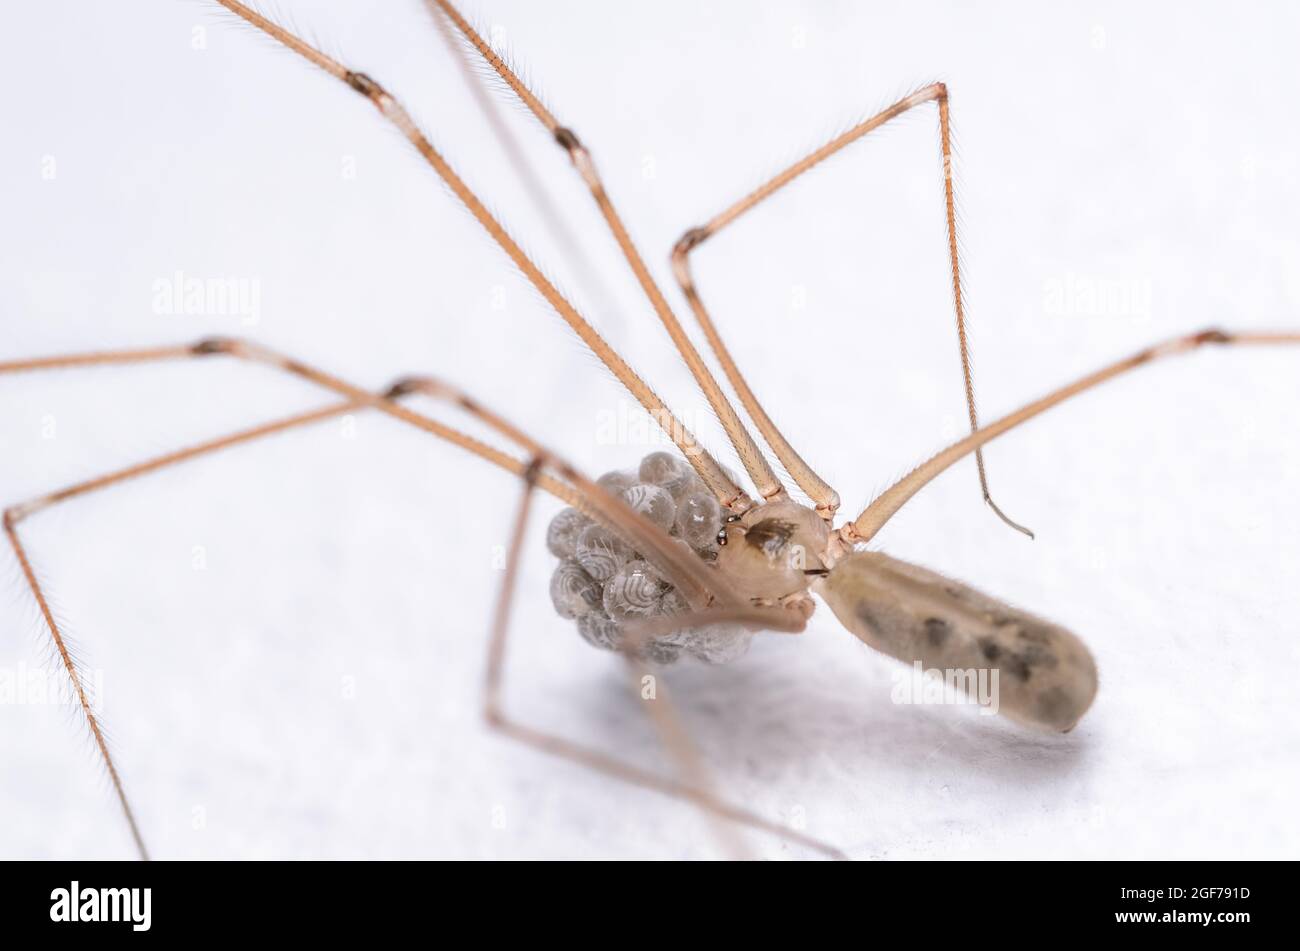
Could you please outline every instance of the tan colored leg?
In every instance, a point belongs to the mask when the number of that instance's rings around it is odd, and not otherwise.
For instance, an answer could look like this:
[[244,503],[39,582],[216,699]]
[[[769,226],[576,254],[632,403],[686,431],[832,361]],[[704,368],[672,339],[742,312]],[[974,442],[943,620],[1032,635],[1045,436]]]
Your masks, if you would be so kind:
[[607,281],[603,270],[591,257],[580,236],[564,214],[550,185],[545,181],[510,127],[502,118],[499,97],[481,79],[477,52],[469,50],[451,20],[437,14],[433,19],[451,54],[459,66],[463,77],[498,145],[546,226],[546,233],[553,238],[556,251],[572,265],[573,278],[584,290],[591,312],[601,315],[602,322],[606,322],[622,309]]
[[805,600],[806,609],[801,611],[782,606],[750,606],[738,608],[713,608],[672,616],[667,616],[627,623],[625,627],[627,648],[635,652],[646,640],[684,630],[715,625],[738,625],[754,631],[797,634],[805,631],[808,618],[811,614],[812,602]]
[[866,542],[876,535],[895,513],[923,487],[957,461],[1003,433],[1071,398],[1118,376],[1159,359],[1189,352],[1205,345],[1300,345],[1300,332],[1235,332],[1208,328],[1198,333],[1174,338],[1148,348],[1081,378],[988,425],[941,451],[918,466],[875,499],[853,522],[840,528],[841,537],[848,543]]
[[[521,742],[612,776],[693,802],[712,818],[737,822],[802,843],[834,857],[843,857],[836,849],[719,800],[709,789],[702,762],[662,691],[650,702],[650,713],[666,748],[686,778],[685,782],[667,780],[572,742],[510,720],[504,715],[501,699],[509,615],[534,487],[541,486],[548,466],[581,496],[578,505],[622,534],[663,571],[690,603],[707,605],[703,610],[678,619],[678,624],[702,618],[707,622],[736,622],[773,630],[802,631],[808,614],[787,609],[751,607],[744,599],[717,588],[718,579],[673,539],[501,417],[449,385],[429,377],[408,377],[395,382],[386,393],[391,396],[418,393],[454,404],[532,455],[523,473],[525,488],[516,518],[489,644],[484,714],[490,726]],[[650,632],[632,629],[624,647],[630,673],[639,683],[633,655]],[[730,827],[719,824],[718,837],[731,854],[744,854]]]
[[[514,592],[535,482],[549,461],[545,456],[536,457],[525,474],[525,487],[517,513],[503,580],[494,615],[488,651],[484,713],[489,726],[538,750],[596,770],[606,775],[692,803],[710,816],[748,826],[819,851],[833,858],[846,857],[833,847],[719,799],[708,786],[699,754],[680,726],[664,695],[646,702],[666,746],[686,778],[686,782],[662,776],[567,739],[516,722],[505,714],[502,698],[506,650]],[[722,830],[723,843],[734,852],[737,844]]]
[[746,495],[652,390],[608,344],[542,272],[418,128],[399,101],[368,75],[351,70],[237,0],[217,0],[221,5],[367,98],[408,140],[555,311],[651,415],[722,503],[740,511],[750,506]]
[[[622,499],[612,495],[499,416],[453,387],[429,377],[407,377],[396,382],[386,393],[390,396],[418,393],[456,405],[520,447],[533,458],[548,458],[570,492],[570,504],[605,523],[650,560],[693,606],[702,608],[715,603],[734,609],[743,609],[745,601],[718,587],[717,576],[708,571],[701,560],[686,551],[653,523],[630,508]],[[558,481],[545,473],[537,473],[535,479],[540,487]],[[524,475],[526,470],[521,466],[519,474]]]
[[[301,362],[284,356],[249,341],[233,338],[206,338],[191,344],[163,347],[94,352],[0,362],[0,374],[47,370],[144,363],[222,355],[271,367],[298,377],[346,398],[359,406],[368,406],[445,440],[511,473],[521,475],[526,467],[524,462],[455,429],[401,405],[382,394],[374,394]],[[547,476],[541,483],[541,487],[570,505],[582,506],[581,496],[570,487]],[[167,456],[161,466],[191,457],[187,449]],[[151,471],[160,465],[146,464],[142,471]]]
[[426,0],[427,6],[444,14],[520,99],[566,152],[590,191],[619,248],[686,365],[721,423],[752,481],[764,499],[782,498],[786,494],[776,475],[707,367],[651,275],[610,198],[589,152],[571,129],[562,126],[525,84],[491,48],[448,0]]
[[36,576],[18,532],[18,524],[33,513],[79,495],[86,494],[182,461],[279,432],[321,421],[356,408],[356,404],[348,402],[293,416],[156,458],[134,466],[98,477],[5,509],[3,513],[3,528],[48,629],[57,654],[68,676],[129,826],[131,834],[141,858],[148,861],[149,854],[100,724],[85,690],[83,677],[69,649],[64,635],[51,610],[44,590]]
[[[309,366],[246,341],[218,338],[183,346],[78,354],[0,363],[0,374],[160,361],[224,354],[284,371],[347,397],[343,402],[256,426],[146,460],[6,508],[3,514],[4,529],[75,691],[142,859],[150,856],[120,776],[62,630],[50,610],[45,591],[36,576],[18,532],[18,523],[43,509],[179,463],[359,409],[374,408],[448,440],[526,479],[525,506],[537,486],[611,524],[657,564],[693,604],[721,605],[705,612],[718,617],[760,621],[761,609],[746,608],[743,600],[715,589],[716,582],[697,559],[687,555],[667,535],[547,451],[508,422],[459,391],[429,377],[402,377],[377,396]],[[395,402],[399,398],[416,393],[453,404],[530,453],[533,459],[547,458],[562,478],[542,473],[540,465],[525,463]],[[511,721],[493,725],[526,742],[609,773],[599,753],[588,754],[581,748]],[[692,752],[666,706],[651,711],[675,758],[693,776],[697,770]],[[696,785],[671,783],[652,776],[653,782],[641,783],[637,770],[620,766],[611,774],[696,801]],[[706,797],[707,812],[786,835],[779,826]],[[518,553],[512,549],[506,593],[512,592]],[[505,634],[491,646],[499,674]],[[783,619],[772,617],[773,627],[779,627]],[[804,838],[790,832],[788,837],[802,842]]]
[[[230,340],[206,340],[192,345],[78,354],[0,363],[0,374],[154,362],[223,353],[267,363],[346,395],[346,401],[264,424],[168,453],[5,508],[2,517],[4,531],[47,627],[58,656],[68,676],[101,757],[141,858],[147,860],[149,854],[100,724],[84,687],[85,682],[29,559],[17,528],[20,522],[43,509],[191,459],[268,436],[321,421],[358,409],[376,407],[424,430],[447,439],[508,470],[523,474],[524,463],[424,416],[401,407],[388,398],[377,397],[300,364],[242,342]],[[570,487],[549,477],[538,484],[570,504],[580,504],[580,496]]]
[[[952,170],[948,93],[945,84],[935,83],[913,93],[810,153],[713,218],[705,226],[689,230],[674,248],[672,258],[675,275],[720,363],[745,408],[777,458],[829,521],[840,504],[838,494],[820,478],[791,446],[757,400],[723,342],[701,298],[691,270],[689,256],[695,248],[804,173],[842,149],[918,105],[933,101],[938,105],[948,245],[952,288],[965,394],[972,433],[978,424],[959,263]],[[977,469],[984,499],[1005,523],[1031,537],[1032,533],[1006,516],[991,498],[982,453],[976,452]]]

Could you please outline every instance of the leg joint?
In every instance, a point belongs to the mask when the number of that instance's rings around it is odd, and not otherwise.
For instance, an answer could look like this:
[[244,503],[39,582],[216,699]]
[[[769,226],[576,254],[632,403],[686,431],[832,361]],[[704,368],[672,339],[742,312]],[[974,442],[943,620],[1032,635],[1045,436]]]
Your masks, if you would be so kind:
[[563,149],[571,155],[584,148],[580,140],[574,131],[566,127],[557,127],[553,134],[556,141]]
[[546,460],[544,456],[540,454],[535,454],[528,461],[522,474],[523,479],[531,487],[535,487],[539,480]]
[[1210,343],[1217,344],[1224,344],[1232,342],[1233,338],[1230,334],[1218,328],[1208,328],[1201,331],[1194,336],[1193,340],[1197,345]]
[[450,388],[442,384],[434,378],[422,375],[411,375],[396,379],[383,393],[384,399],[395,399],[407,395],[419,393],[438,398],[446,398],[456,395]]
[[675,245],[672,252],[674,259],[685,256],[702,243],[710,236],[711,232],[706,227],[694,227],[685,232]]
[[383,88],[365,73],[354,71],[348,71],[344,77],[344,81],[354,90],[375,102],[386,93]]
[[603,188],[589,152],[575,133],[569,128],[560,126],[555,129],[553,134],[556,141],[567,153],[572,163],[590,189],[599,197],[603,194]]
[[244,350],[246,343],[239,338],[221,337],[208,337],[200,340],[191,345],[191,351],[194,355],[231,354],[238,353]]

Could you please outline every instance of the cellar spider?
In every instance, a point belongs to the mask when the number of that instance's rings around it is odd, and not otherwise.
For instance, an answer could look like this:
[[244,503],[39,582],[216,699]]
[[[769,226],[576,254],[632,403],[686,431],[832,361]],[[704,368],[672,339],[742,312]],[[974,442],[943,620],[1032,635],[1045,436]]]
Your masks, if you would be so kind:
[[[222,3],[366,97],[409,140],[545,299],[667,431],[729,520],[712,563],[697,563],[667,542],[647,513],[633,513],[538,442],[471,398],[429,377],[404,377],[382,391],[370,392],[248,340],[206,339],[193,345],[15,361],[0,366],[4,372],[226,356],[286,372],[338,394],[339,403],[163,456],[6,509],[4,527],[59,650],[62,637],[20,540],[21,523],[44,508],[211,451],[362,409],[373,410],[451,442],[523,478],[524,485],[490,642],[487,715],[493,726],[527,743],[688,800],[718,815],[819,847],[815,841],[732,806],[707,786],[696,758],[664,702],[647,705],[674,751],[684,779],[665,780],[507,719],[497,702],[510,603],[525,523],[535,489],[542,489],[615,530],[685,598],[699,628],[725,622],[755,629],[796,632],[804,627],[813,604],[806,591],[820,592],[860,638],[878,645],[901,621],[864,617],[859,588],[922,586],[941,593],[946,583],[934,575],[915,574],[860,550],[919,488],[961,458],[974,456],[981,493],[1004,521],[1012,522],[993,502],[981,453],[983,444],[1056,404],[1144,364],[1206,346],[1295,344],[1300,334],[1203,330],[1160,343],[1077,381],[982,428],[976,416],[962,304],[950,176],[943,178],[963,389],[972,432],[889,488],[854,519],[838,520],[839,497],[781,435],[751,391],[710,317],[707,273],[692,274],[692,252],[706,241],[725,240],[725,228],[796,175],[905,112],[926,108],[938,114],[946,170],[948,96],[942,84],[926,86],[824,146],[752,195],[685,233],[672,254],[673,270],[691,310],[755,430],[792,481],[814,504],[795,508],[776,472],[709,371],[626,234],[611,197],[605,193],[592,153],[531,94],[448,3],[438,9],[473,44],[568,154],[647,295],[728,434],[752,487],[748,490],[705,451],[537,268],[409,120],[395,98],[370,76],[335,62],[240,4]],[[517,454],[508,456],[404,405],[402,398],[417,394],[450,402],[512,444]],[[1006,708],[1043,726],[1069,727],[1092,700],[1090,688],[1057,717],[1014,707]],[[630,628],[623,649],[632,657],[673,631],[657,620]],[[92,731],[142,854],[145,847],[96,721],[87,709]],[[962,635],[961,623],[932,613],[918,619],[925,637]],[[1065,639],[1069,634],[1006,608],[1010,628]],[[726,562],[753,547],[770,563],[758,569]],[[978,596],[963,587],[947,607],[959,615]],[[794,579],[785,548],[799,548],[808,559],[797,570],[806,580]],[[773,551],[743,542],[749,535],[772,540]],[[778,555],[780,579],[773,584],[768,574]]]

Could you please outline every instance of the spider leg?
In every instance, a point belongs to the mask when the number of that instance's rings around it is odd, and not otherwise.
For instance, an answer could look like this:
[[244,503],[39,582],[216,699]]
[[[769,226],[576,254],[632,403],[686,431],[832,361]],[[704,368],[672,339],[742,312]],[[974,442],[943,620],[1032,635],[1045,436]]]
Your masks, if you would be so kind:
[[[647,555],[694,605],[717,604],[717,613],[754,618],[758,611],[746,608],[742,600],[716,588],[716,581],[696,558],[686,554],[661,530],[540,446],[507,421],[455,388],[429,377],[410,376],[399,379],[376,395],[313,367],[247,341],[211,337],[191,345],[76,354],[0,363],[0,374],[153,362],[224,354],[288,373],[345,397],[341,402],[259,425],[158,456],[10,506],[3,511],[3,527],[75,691],[142,859],[150,855],[84,682],[29,559],[17,528],[20,522],[49,507],[188,460],[361,409],[375,409],[449,441],[525,479],[526,495],[510,558],[500,613],[507,610],[519,555],[518,545],[533,489],[541,488],[605,521]],[[488,723],[521,741],[626,780],[702,804],[707,812],[831,851],[812,840],[721,801],[693,785],[665,780],[580,746],[490,713]],[[524,462],[395,401],[418,393],[456,406],[528,452],[533,460],[546,459],[559,477],[544,473],[539,462]],[[696,758],[663,701],[651,712],[675,759],[694,776]],[[494,628],[490,649],[490,683],[500,684],[505,630]],[[495,688],[490,689],[489,711],[498,711]]]
[[955,462],[1007,431],[1065,401],[1116,377],[1162,358],[1186,353],[1207,345],[1300,345],[1300,332],[1251,331],[1239,332],[1211,328],[1197,333],[1173,338],[1147,348],[1068,384],[982,428],[931,457],[883,492],[851,523],[840,528],[841,537],[848,543],[868,542],[913,495]]
[[647,298],[722,425],[753,483],[765,500],[784,498],[786,491],[694,346],[651,274],[612,201],[589,152],[572,130],[561,125],[523,81],[496,53],[448,0],[426,0],[427,5],[440,11],[498,74],[565,151],[591,193],[604,220]]
[[129,826],[131,834],[141,858],[148,860],[149,854],[103,732],[100,721],[87,694],[82,674],[73,658],[64,635],[52,612],[43,588],[38,580],[18,532],[18,524],[36,512],[72,498],[89,493],[179,462],[276,433],[322,421],[357,408],[354,402],[345,402],[262,425],[145,461],[3,509],[3,528],[47,627],[58,657],[66,672]]
[[[689,801],[715,819],[733,821],[808,846],[833,857],[843,857],[836,849],[720,799],[710,790],[701,758],[660,689],[648,703],[652,721],[686,781],[667,779],[580,744],[515,721],[505,715],[501,699],[510,613],[534,487],[541,485],[547,467],[584,495],[579,505],[623,535],[682,589],[689,602],[715,605],[686,614],[678,622],[702,618],[709,622],[735,622],[773,630],[802,631],[807,616],[782,608],[758,608],[718,587],[718,580],[659,527],[633,512],[621,499],[608,494],[569,465],[496,414],[454,388],[425,376],[401,379],[388,391],[391,395],[417,392],[458,405],[532,455],[522,475],[525,485],[515,522],[489,641],[484,715],[491,728],[537,749],[589,767],[610,776]],[[634,683],[639,681],[635,652],[648,634],[633,627],[622,647]],[[731,853],[741,852],[728,826],[719,824],[717,835]],[[698,582],[704,590],[698,592],[687,585]]]
[[379,83],[366,74],[350,70],[283,27],[236,0],[217,0],[222,6],[331,75],[368,100],[404,136],[545,300],[648,412],[686,458],[720,502],[736,511],[745,511],[753,503],[659,397],[614,350],[546,276],[422,132],[400,102]]
[[[867,119],[808,154],[711,219],[706,225],[688,230],[673,249],[672,260],[675,275],[712,348],[745,409],[781,463],[827,519],[832,518],[839,505],[839,495],[813,471],[781,433],[756,398],[725,345],[701,297],[691,269],[689,256],[694,249],[807,171],[897,117],[924,103],[935,102],[938,108],[948,246],[953,297],[965,395],[971,431],[979,429],[959,262],[952,166],[948,92],[944,83],[935,83],[921,89]],[[976,450],[976,462],[983,497],[997,515],[1011,527],[1033,538],[1032,532],[1007,517],[991,498],[982,452]]]
[[[403,406],[382,394],[375,394],[304,363],[240,338],[210,337],[190,344],[162,347],[90,352],[0,362],[0,374],[143,363],[223,355],[285,372],[346,398],[360,406],[368,406],[448,441],[514,474],[522,474],[526,463],[440,422]],[[555,479],[547,477],[541,483],[542,488],[571,505],[582,505],[579,494]],[[180,461],[189,456],[182,452],[178,458],[166,457],[171,461]],[[144,471],[159,467],[150,464]]]
[[[191,345],[77,354],[0,363],[0,374],[71,368],[146,363],[223,353],[265,363],[309,380],[348,397],[343,402],[269,422],[165,454],[51,492],[4,508],[2,526],[46,625],[57,655],[65,670],[124,813],[141,859],[150,857],[99,720],[85,689],[85,684],[20,537],[18,525],[27,518],[56,504],[192,459],[278,433],[320,422],[353,410],[373,407],[449,440],[510,471],[523,473],[524,463],[432,419],[401,406],[386,396],[376,396],[301,364],[241,341],[208,339]],[[540,485],[570,504],[581,504],[581,496],[560,481],[547,477]]]
[[[665,694],[657,687],[654,698],[645,700],[654,723],[684,779],[668,778],[577,742],[518,722],[506,714],[502,699],[511,611],[533,492],[542,469],[552,462],[542,454],[533,459],[525,474],[525,485],[514,523],[512,538],[491,630],[485,688],[484,714],[489,725],[503,734],[540,751],[593,769],[609,776],[689,802],[716,819],[742,824],[819,851],[832,858],[846,857],[834,847],[721,799],[710,788],[700,755],[678,721]],[[724,825],[718,829],[720,839],[733,853],[738,846]],[[636,683],[640,678],[636,660],[628,653],[629,674]],[[747,618],[753,623],[755,611]]]

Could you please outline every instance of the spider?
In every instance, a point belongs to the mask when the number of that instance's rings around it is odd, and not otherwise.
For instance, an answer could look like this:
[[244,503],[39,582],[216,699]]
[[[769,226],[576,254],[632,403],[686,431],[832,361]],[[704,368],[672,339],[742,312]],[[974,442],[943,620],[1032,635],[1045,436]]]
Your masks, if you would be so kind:
[[[1158,360],[1208,346],[1260,346],[1300,342],[1300,333],[1206,329],[1152,345],[984,426],[977,416],[966,329],[952,184],[948,89],[940,82],[924,86],[822,146],[682,237],[672,252],[673,275],[739,403],[779,466],[812,504],[797,501],[711,372],[632,242],[590,151],[576,132],[561,124],[451,3],[437,2],[435,12],[460,33],[566,153],[656,313],[727,434],[751,487],[719,463],[521,248],[410,117],[395,95],[369,74],[343,64],[241,3],[220,3],[365,98],[408,140],[527,280],[669,436],[680,456],[649,456],[636,472],[592,479],[475,398],[431,376],[402,377],[374,392],[248,339],[207,338],[191,344],[14,361],[0,365],[0,372],[222,357],[251,362],[307,381],[337,395],[338,403],[184,449],[11,506],[5,511],[4,528],[73,684],[81,679],[21,540],[20,524],[45,508],[212,451],[366,409],[442,438],[520,477],[523,485],[491,636],[485,714],[494,729],[539,749],[693,802],[710,813],[825,850],[821,843],[729,803],[708,788],[701,764],[665,702],[647,704],[676,758],[683,778],[670,780],[509,718],[500,699],[511,604],[530,507],[540,489],[572,507],[551,546],[571,572],[557,584],[560,613],[601,629],[592,639],[626,654],[639,687],[645,659],[664,660],[689,631],[701,653],[753,631],[800,632],[806,627],[818,593],[848,629],[868,644],[901,659],[947,668],[985,667],[1001,674],[1003,711],[1033,727],[1066,731],[1086,713],[1096,691],[1096,670],[1089,652],[1071,632],[930,571],[865,549],[889,519],[928,482],[960,460],[973,456],[984,501],[1013,529],[1029,534],[994,503],[981,450],[989,441],[1071,397]],[[854,518],[842,519],[839,496],[777,429],[725,345],[692,264],[694,252],[806,171],[896,119],[919,109],[933,109],[938,119],[952,291],[970,433],[895,482]],[[509,455],[404,404],[414,394],[452,405],[514,447]],[[82,696],[87,720],[142,856],[145,842],[91,704]],[[597,544],[583,544],[593,528],[608,534]]]

